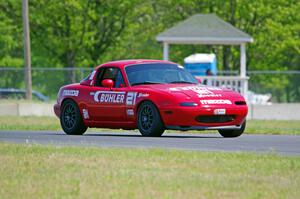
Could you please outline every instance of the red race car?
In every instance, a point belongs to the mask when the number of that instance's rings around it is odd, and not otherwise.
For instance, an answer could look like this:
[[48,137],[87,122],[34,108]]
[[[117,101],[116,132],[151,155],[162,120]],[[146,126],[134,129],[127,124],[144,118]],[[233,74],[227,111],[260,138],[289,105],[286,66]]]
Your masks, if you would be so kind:
[[77,135],[82,135],[87,129],[87,127],[127,129],[138,129],[143,136],[161,136],[166,129],[181,130],[218,130],[221,135],[225,137],[236,137],[241,135],[244,131],[246,124],[246,117],[248,109],[244,98],[238,93],[228,89],[206,86],[201,84],[189,73],[180,65],[168,61],[154,60],[125,60],[106,63],[99,66],[84,79],[80,83],[63,86],[59,91],[56,104],[54,106],[55,113],[60,119],[62,128],[66,134]]

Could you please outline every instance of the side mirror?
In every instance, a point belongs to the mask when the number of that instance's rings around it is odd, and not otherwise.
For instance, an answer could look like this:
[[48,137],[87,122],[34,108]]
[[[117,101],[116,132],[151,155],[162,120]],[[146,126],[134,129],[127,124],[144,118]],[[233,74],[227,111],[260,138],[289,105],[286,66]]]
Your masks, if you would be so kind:
[[202,83],[202,79],[199,77],[195,77],[197,81],[201,84]]
[[111,79],[104,79],[101,83],[103,87],[112,88],[114,85],[114,81]]

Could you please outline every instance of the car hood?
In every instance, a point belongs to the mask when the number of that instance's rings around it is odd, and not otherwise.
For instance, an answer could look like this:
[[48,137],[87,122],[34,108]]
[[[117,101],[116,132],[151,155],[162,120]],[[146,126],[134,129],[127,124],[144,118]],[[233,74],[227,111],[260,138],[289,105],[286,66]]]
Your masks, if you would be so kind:
[[166,92],[172,95],[177,96],[181,96],[183,95],[189,99],[193,100],[206,99],[243,99],[243,97],[237,92],[224,88],[214,87],[198,84],[157,84],[155,85],[147,85],[147,87],[151,87],[153,89],[158,90],[162,92]]

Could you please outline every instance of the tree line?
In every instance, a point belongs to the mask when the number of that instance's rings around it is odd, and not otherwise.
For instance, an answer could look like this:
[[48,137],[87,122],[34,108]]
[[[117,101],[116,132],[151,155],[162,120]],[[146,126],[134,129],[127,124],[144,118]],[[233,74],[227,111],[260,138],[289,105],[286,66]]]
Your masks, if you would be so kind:
[[[214,13],[222,19],[254,37],[254,42],[247,46],[247,70],[300,70],[300,2],[296,0],[213,0],[166,0],[162,1],[152,0],[57,0],[29,0],[29,16],[30,16],[32,67],[94,67],[104,62],[112,60],[141,58],[162,59],[162,45],[156,41],[156,35],[173,26],[179,22],[195,14],[202,13]],[[22,18],[22,2],[18,0],[0,1],[0,67],[23,67],[23,41]],[[185,56],[198,52],[214,52],[217,56],[219,70],[239,70],[239,46],[233,46],[173,45],[170,50],[170,59],[181,64]],[[259,77],[256,82],[270,89],[275,89],[278,94],[278,101],[282,95],[287,95],[300,101],[300,78],[274,77]],[[65,76],[67,81],[73,81],[75,75],[71,73]]]

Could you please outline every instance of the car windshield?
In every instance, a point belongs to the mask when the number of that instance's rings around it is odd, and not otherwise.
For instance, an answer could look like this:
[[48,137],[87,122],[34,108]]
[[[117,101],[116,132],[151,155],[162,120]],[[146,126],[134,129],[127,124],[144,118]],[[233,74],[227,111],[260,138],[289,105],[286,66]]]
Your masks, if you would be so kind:
[[197,84],[198,82],[191,74],[183,69],[184,68],[175,64],[157,63],[152,63],[150,64],[139,64],[127,66],[125,69],[128,79],[129,82],[131,86],[145,84],[173,84],[180,83],[193,84]]

